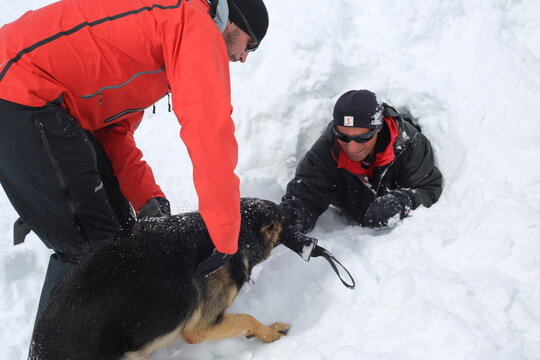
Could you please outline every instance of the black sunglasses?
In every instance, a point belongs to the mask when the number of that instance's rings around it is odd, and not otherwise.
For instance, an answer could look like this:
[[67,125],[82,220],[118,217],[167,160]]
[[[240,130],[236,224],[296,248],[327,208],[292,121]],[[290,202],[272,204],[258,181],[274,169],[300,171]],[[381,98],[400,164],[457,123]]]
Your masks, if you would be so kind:
[[259,45],[259,41],[248,22],[244,15],[236,4],[232,1],[228,3],[231,4],[235,7],[247,28],[248,34],[251,38],[252,41],[247,44],[245,51],[250,52],[256,51]]
[[350,143],[348,142],[354,141],[358,143],[364,143],[369,141],[374,137],[378,130],[374,129],[373,129],[366,133],[358,135],[353,135],[355,136],[345,134],[338,131],[337,126],[334,126],[333,128],[335,136],[340,140],[346,143]]

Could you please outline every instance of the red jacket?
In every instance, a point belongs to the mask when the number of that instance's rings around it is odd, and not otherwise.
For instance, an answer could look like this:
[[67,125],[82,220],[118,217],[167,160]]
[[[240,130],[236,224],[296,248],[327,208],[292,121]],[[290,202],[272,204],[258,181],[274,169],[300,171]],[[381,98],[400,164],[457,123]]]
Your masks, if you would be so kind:
[[82,127],[93,132],[102,143],[111,161],[123,192],[137,210],[153,197],[163,195],[141,153],[135,146],[133,132],[142,117],[143,111],[171,91],[174,111],[181,125],[180,135],[188,150],[193,166],[194,183],[199,199],[199,209],[217,250],[230,254],[236,252],[240,223],[239,196],[239,181],[234,172],[237,161],[237,145],[234,135],[234,125],[231,118],[230,85],[227,50],[221,34],[208,13],[209,5],[203,0],[64,0],[34,11],[29,11],[18,20],[0,28],[0,98],[28,106],[41,106],[62,96],[66,108]]

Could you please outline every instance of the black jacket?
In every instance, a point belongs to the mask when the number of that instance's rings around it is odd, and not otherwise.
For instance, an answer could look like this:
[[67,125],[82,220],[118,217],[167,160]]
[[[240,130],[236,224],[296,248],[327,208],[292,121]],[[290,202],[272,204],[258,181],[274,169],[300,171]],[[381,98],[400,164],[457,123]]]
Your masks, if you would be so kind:
[[[398,127],[398,136],[394,144],[395,159],[389,164],[375,168],[373,176],[366,181],[342,168],[338,169],[337,159],[339,144],[334,136],[331,122],[321,136],[300,161],[296,170],[295,178],[289,182],[283,202],[298,209],[302,231],[307,232],[312,230],[318,218],[331,204],[340,208],[348,219],[362,223],[367,210],[376,198],[395,190],[409,197],[413,210],[422,205],[428,207],[438,200],[442,191],[442,175],[435,165],[433,153],[429,140],[410,123],[402,120],[396,112],[394,118]],[[380,153],[388,146],[390,139],[390,131],[386,125],[379,133],[375,150]]]

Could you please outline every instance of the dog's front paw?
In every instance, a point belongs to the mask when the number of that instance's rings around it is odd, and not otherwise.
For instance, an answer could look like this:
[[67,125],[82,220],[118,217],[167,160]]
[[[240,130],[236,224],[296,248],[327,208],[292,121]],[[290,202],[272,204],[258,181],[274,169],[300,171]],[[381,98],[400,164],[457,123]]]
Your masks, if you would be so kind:
[[266,343],[270,343],[275,341],[281,338],[282,336],[287,334],[291,326],[283,323],[277,322],[270,325],[271,326],[266,326],[262,325],[253,330],[248,332],[245,336],[248,338],[255,337],[261,341]]
[[274,340],[274,341],[278,339],[282,336],[287,334],[290,328],[290,325],[284,323],[278,322],[274,323],[269,326],[269,329],[278,334],[279,334],[279,337]]
[[290,328],[290,325],[279,322],[277,322],[272,324],[268,327],[272,330],[281,334],[282,335],[287,335],[288,332]]

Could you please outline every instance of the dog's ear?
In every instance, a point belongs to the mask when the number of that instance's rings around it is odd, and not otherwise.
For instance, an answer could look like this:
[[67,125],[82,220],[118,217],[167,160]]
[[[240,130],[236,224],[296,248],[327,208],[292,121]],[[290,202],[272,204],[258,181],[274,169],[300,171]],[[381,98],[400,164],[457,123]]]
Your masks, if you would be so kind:
[[250,222],[253,227],[258,229],[262,233],[273,232],[275,227],[283,223],[282,220],[282,216],[278,205],[268,200],[249,198],[243,198],[241,203],[242,209],[243,221]]
[[279,243],[281,235],[283,229],[281,223],[277,222],[278,221],[274,221],[269,224],[265,224],[262,226],[260,231],[266,241],[269,248],[271,249],[275,247]]
[[276,224],[274,223],[270,223],[270,224],[262,226],[260,232],[263,233],[272,233],[276,227]]
[[252,198],[241,198],[241,213],[242,217],[241,230],[241,235],[239,241],[239,248],[244,249],[252,254],[262,254],[264,259],[268,256],[271,250],[279,240],[279,236],[282,228],[280,215],[276,204],[267,200]]

